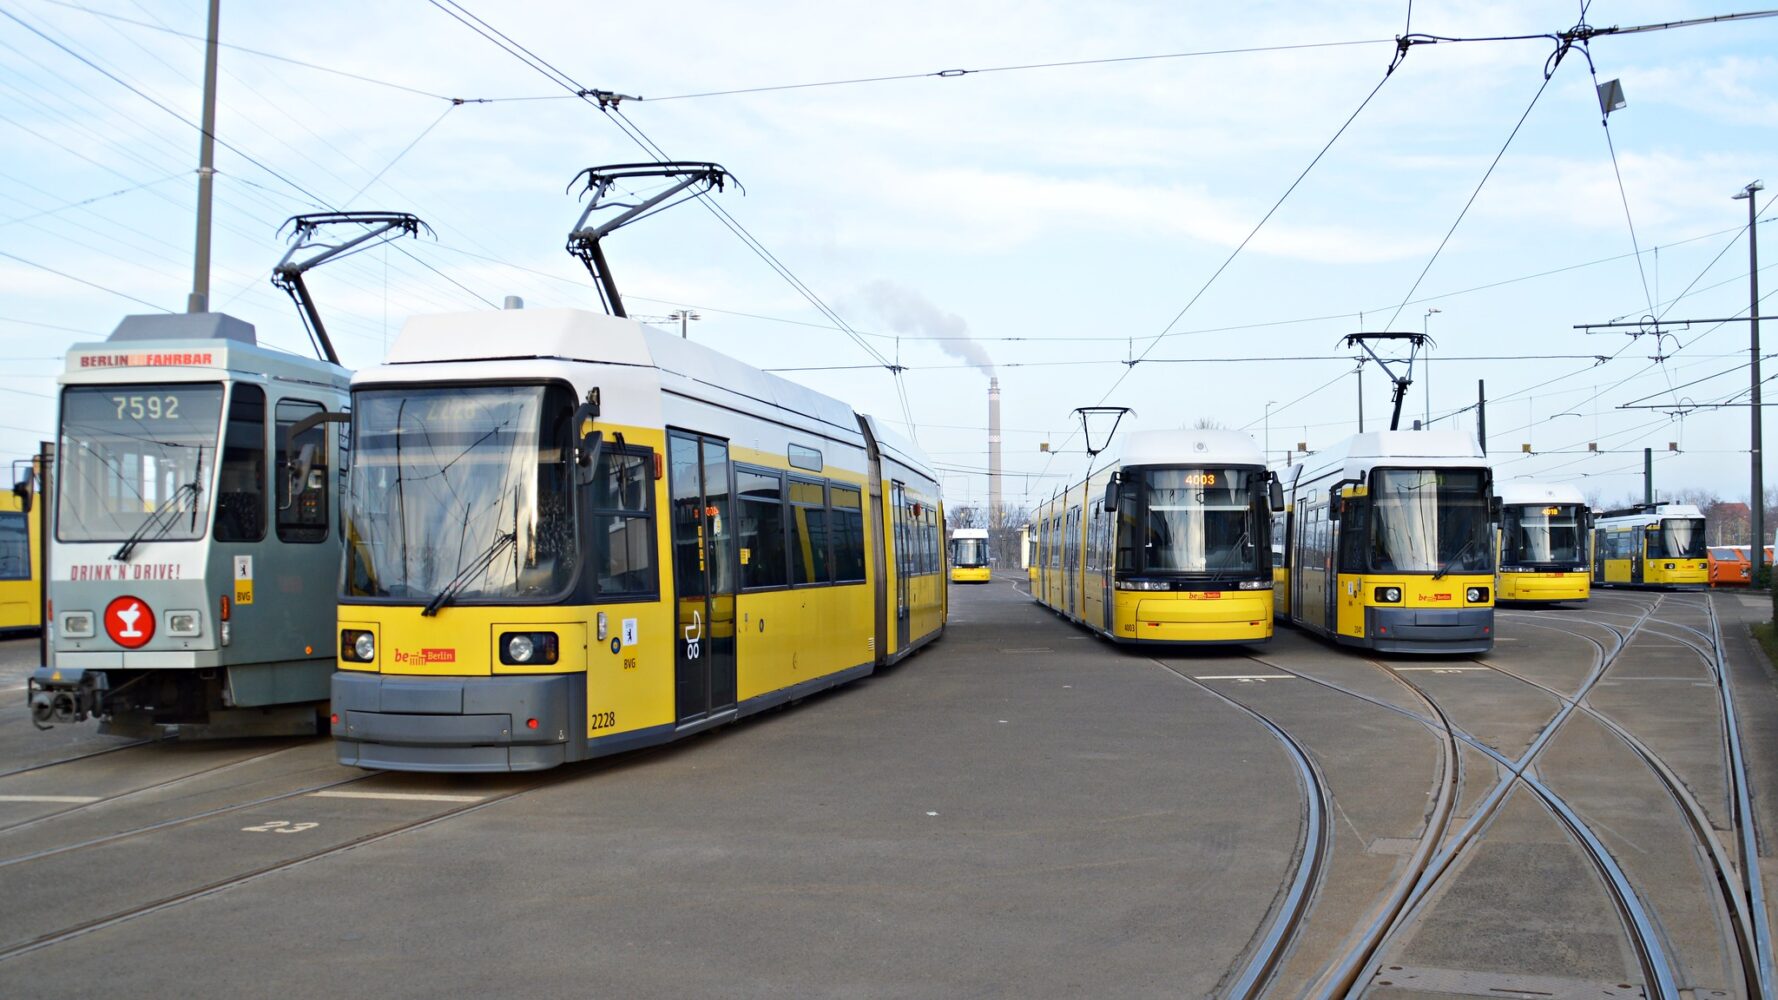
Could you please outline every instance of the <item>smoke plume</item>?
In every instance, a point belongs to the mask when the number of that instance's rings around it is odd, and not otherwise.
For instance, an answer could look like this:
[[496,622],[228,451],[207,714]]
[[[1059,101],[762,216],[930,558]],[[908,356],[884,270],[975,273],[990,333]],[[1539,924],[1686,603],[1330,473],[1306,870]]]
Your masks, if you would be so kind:
[[914,290],[885,279],[878,279],[863,287],[855,297],[862,306],[875,314],[894,331],[905,336],[932,340],[945,352],[970,364],[985,374],[994,374],[994,364],[982,344],[970,338],[967,322],[959,316],[940,309]]

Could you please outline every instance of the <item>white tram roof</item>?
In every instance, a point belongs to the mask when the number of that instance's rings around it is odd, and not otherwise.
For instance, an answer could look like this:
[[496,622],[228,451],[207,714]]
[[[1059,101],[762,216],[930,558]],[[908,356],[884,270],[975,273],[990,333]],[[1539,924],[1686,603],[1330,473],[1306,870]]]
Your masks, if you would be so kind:
[[1473,435],[1459,431],[1371,431],[1352,435],[1337,445],[1308,455],[1300,464],[1301,476],[1286,476],[1287,480],[1313,481],[1338,473],[1342,479],[1359,479],[1376,467],[1416,467],[1420,468],[1471,467],[1486,464],[1486,458]]
[[1495,483],[1495,493],[1504,505],[1571,504],[1585,504],[1586,500],[1578,488],[1570,484],[1543,483],[1515,480]]
[[1117,453],[1118,462],[1125,466],[1174,465],[1240,466],[1265,466],[1264,454],[1250,435],[1241,431],[1205,429],[1177,429],[1173,430],[1134,430],[1124,435]]
[[1664,518],[1701,518],[1705,516],[1696,505],[1687,503],[1658,503],[1651,505],[1638,505],[1632,508],[1606,511],[1599,516],[1600,521],[1610,520],[1627,523],[1644,522],[1651,523]]
[[105,342],[76,343],[67,350],[65,371],[58,381],[64,385],[134,382],[202,382],[243,375],[314,384],[344,391],[350,374],[340,365],[258,345],[254,325],[223,313],[172,313],[125,316]]
[[[789,413],[837,438],[862,444],[857,414],[848,404],[786,379],[762,371],[718,351],[632,319],[567,308],[499,310],[414,316],[404,324],[383,365],[359,371],[354,384],[488,377],[495,373],[485,363],[499,361],[542,361],[625,366],[656,371],[659,388],[774,419]],[[935,478],[919,449],[866,416],[884,454],[928,477]],[[538,366],[538,374],[557,374],[562,370],[553,364]],[[417,364],[444,368],[416,369]]]
[[958,528],[952,530],[951,535],[952,539],[989,539],[989,533],[986,529],[978,528]]

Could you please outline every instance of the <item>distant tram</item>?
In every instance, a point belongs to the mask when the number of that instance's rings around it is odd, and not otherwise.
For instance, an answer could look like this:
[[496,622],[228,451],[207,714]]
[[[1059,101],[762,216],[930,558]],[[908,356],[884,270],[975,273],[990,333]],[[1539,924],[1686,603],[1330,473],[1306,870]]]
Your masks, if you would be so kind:
[[30,678],[28,702],[37,725],[100,718],[110,732],[157,736],[173,725],[181,737],[315,733],[333,669],[333,592],[341,555],[338,513],[340,434],[327,421],[343,419],[349,378],[342,366],[261,347],[251,324],[220,313],[126,316],[107,341],[72,346],[62,384],[47,587],[51,614],[50,660]]
[[1589,597],[1591,511],[1580,491],[1572,486],[1511,482],[1496,485],[1500,506],[1497,555],[1496,600],[1502,602],[1537,602],[1584,601]]
[[1148,644],[1261,643],[1273,636],[1270,509],[1282,509],[1282,495],[1252,437],[1232,430],[1131,431],[1117,455],[1037,509],[1034,516],[1038,542],[1034,597],[1040,604],[1117,642]]
[[1600,586],[1632,586],[1679,589],[1703,589],[1709,578],[1704,516],[1694,504],[1645,504],[1601,513],[1594,523],[1592,551],[1593,582]]
[[1492,474],[1474,438],[1457,432],[1383,431],[1355,435],[1338,446],[1309,456],[1285,475],[1289,502],[1285,526],[1285,572],[1276,574],[1281,619],[1344,644],[1391,653],[1469,653],[1489,651],[1494,638]]
[[935,475],[912,448],[845,404],[633,320],[568,309],[510,310],[412,318],[381,366],[358,372],[352,385],[354,443],[333,689],[333,730],[339,762],[364,768],[415,771],[528,771],[677,739],[869,674],[939,638],[946,620],[942,511]]
[[40,628],[42,620],[42,596],[40,566],[42,509],[39,489],[40,479],[34,467],[24,474],[12,490],[0,493],[0,634]]
[[952,531],[950,541],[950,581],[956,583],[988,583],[991,578],[989,542],[989,533],[986,529],[960,528]]

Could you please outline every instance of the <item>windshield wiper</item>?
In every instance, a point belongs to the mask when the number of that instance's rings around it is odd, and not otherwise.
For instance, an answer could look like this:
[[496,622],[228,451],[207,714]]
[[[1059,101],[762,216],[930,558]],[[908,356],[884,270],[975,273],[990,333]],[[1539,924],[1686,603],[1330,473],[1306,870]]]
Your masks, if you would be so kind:
[[1210,582],[1220,582],[1226,573],[1236,568],[1242,568],[1232,564],[1234,557],[1240,554],[1244,546],[1248,544],[1251,534],[1250,526],[1243,529],[1243,533],[1225,555],[1220,565],[1213,573]]
[[1462,559],[1475,543],[1476,539],[1472,535],[1452,558],[1444,563],[1438,571],[1430,579],[1438,580],[1447,574],[1453,565]]
[[507,547],[515,544],[517,535],[515,531],[497,534],[495,540],[439,591],[421,612],[422,616],[433,616],[474,578],[485,572]]
[[[181,499],[189,493],[192,500],[192,514],[194,527],[197,511],[196,497],[202,488],[195,480],[181,485],[163,506],[152,512],[110,557],[116,561],[128,561],[136,546],[144,541],[157,540],[170,531],[176,519],[167,515],[176,509]],[[152,539],[147,537],[151,530],[156,530]]]

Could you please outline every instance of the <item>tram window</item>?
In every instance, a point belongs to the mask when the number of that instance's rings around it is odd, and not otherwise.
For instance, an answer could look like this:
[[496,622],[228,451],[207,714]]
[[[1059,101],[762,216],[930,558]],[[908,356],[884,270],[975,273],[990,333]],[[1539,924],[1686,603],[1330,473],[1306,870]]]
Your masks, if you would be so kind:
[[738,529],[742,582],[744,588],[755,589],[785,586],[789,580],[785,541],[786,533],[781,475],[777,472],[736,466],[737,496],[741,502],[738,511]]
[[[1370,505],[1362,499],[1347,498],[1343,507],[1341,521],[1331,523],[1340,537],[1339,556],[1339,572],[1362,573],[1368,569],[1366,558],[1366,544],[1370,537],[1368,526]],[[1377,566],[1382,569],[1385,565],[1386,555],[1379,551]],[[1378,547],[1382,544],[1379,538]]]
[[[589,538],[592,548],[592,564],[596,571],[595,592],[601,596],[654,593],[657,586],[654,559],[654,533],[651,517],[652,452],[633,453],[609,447],[603,450],[589,489]],[[553,547],[547,538],[539,540],[539,555],[553,556]],[[546,524],[561,522],[561,518],[540,516],[539,529],[542,533]],[[541,492],[540,501],[561,495],[559,491]]]
[[27,516],[17,512],[0,512],[0,580],[12,581],[29,579],[31,575],[31,564]]
[[831,502],[830,521],[833,537],[834,563],[834,578],[836,582],[860,582],[865,580],[865,546],[861,492],[853,488],[832,485],[829,489]]
[[276,524],[278,538],[284,542],[312,543],[324,541],[328,536],[328,476],[325,424],[318,424],[306,430],[295,440],[290,440],[289,431],[297,422],[325,410],[319,403],[284,400],[277,403],[275,428],[277,509]]
[[792,582],[798,584],[820,584],[832,582],[833,578],[823,483],[790,479],[788,489],[791,506],[789,513],[789,549],[793,571]]
[[265,538],[266,412],[265,393],[260,387],[238,382],[233,388],[229,408],[221,462],[216,506],[215,537],[218,541],[255,542]]

